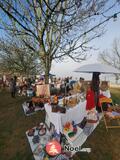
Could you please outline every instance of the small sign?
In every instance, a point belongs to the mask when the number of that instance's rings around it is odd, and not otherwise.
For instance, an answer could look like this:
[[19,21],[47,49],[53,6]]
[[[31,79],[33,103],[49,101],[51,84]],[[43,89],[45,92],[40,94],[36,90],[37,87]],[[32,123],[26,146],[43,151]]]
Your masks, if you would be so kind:
[[61,147],[60,143],[56,142],[58,141],[52,140],[54,141],[50,141],[46,146],[46,151],[49,155],[54,156],[55,156],[61,153]]

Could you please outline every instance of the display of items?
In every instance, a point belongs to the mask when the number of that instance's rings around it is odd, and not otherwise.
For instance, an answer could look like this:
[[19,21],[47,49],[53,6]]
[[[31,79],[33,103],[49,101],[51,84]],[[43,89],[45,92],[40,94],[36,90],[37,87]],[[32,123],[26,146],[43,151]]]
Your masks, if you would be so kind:
[[22,104],[23,109],[26,116],[29,116],[33,114],[38,111],[43,110],[44,110],[44,103],[40,102],[41,103],[34,103],[30,100],[31,101],[27,101]]
[[51,97],[51,101],[50,104],[53,105],[58,105],[59,100],[58,102],[58,97],[59,96],[55,95]]
[[35,149],[33,152],[33,154],[39,157],[44,157],[45,152],[44,151],[42,145],[39,144]]
[[30,129],[28,132],[28,136],[34,136],[35,129]]
[[[93,73],[92,83],[87,86],[87,90],[85,90],[84,84],[84,78],[80,78],[79,82],[76,82],[75,86],[70,87],[76,89],[75,95],[70,95],[74,92],[69,92],[70,88],[69,83],[69,78],[64,84],[64,93],[60,94],[61,86],[55,81],[52,86],[57,90],[53,94],[53,96],[50,95],[50,91],[49,84],[39,83],[35,83],[34,96],[33,98],[33,90],[26,88],[25,95],[27,94],[28,97],[31,97],[31,100],[27,101],[23,104],[24,114],[29,115],[34,114],[36,111],[45,109],[46,114],[45,121],[48,120],[48,122],[54,126],[54,129],[49,128],[50,125],[46,124],[42,122],[37,124],[34,128],[29,129],[26,133],[27,138],[33,153],[35,160],[68,160],[69,158],[64,155],[62,151],[64,143],[73,147],[78,145],[81,147],[100,122],[101,117],[102,118],[103,114],[98,112],[98,107],[102,108],[102,110],[104,114],[104,118],[116,119],[120,119],[120,110],[114,110],[113,108],[112,99],[110,94],[108,82],[105,81],[100,84],[100,80],[99,77],[101,73],[117,73],[111,69],[108,70],[106,66],[101,64],[94,64],[92,65],[87,65],[76,70],[76,72],[84,72]],[[102,107],[104,102],[107,106],[105,110]],[[65,138],[65,141],[61,138],[63,134]],[[55,87],[56,83],[59,89]],[[62,99],[57,98],[60,96]],[[71,152],[73,154],[75,154]]]
[[120,119],[120,108],[115,108],[115,109],[111,107],[108,107],[106,112],[105,113],[106,117],[113,119]]
[[64,97],[60,100],[59,104],[64,107],[68,109],[71,108],[75,107],[75,106],[81,102],[84,102],[85,100],[85,95],[83,94],[76,94],[71,96],[65,97]]
[[87,122],[87,117],[84,117],[82,121],[80,122],[82,123],[77,124],[82,130],[85,126]]
[[37,135],[35,135],[32,140],[32,141],[34,144],[39,143],[40,139],[41,138]]
[[64,126],[64,131],[67,135],[68,133],[68,135],[70,138],[75,136],[75,135],[77,132],[77,126],[74,122],[73,120],[71,124],[71,122],[67,122]]
[[[56,134],[54,129],[49,131],[48,132],[46,125],[44,124],[46,123],[40,122],[42,123],[37,124],[37,126],[33,128],[28,130],[26,133],[27,137],[31,147],[35,160],[46,160],[48,157],[48,160],[53,160],[54,158],[58,158],[57,159],[61,157],[62,158],[66,158],[66,160],[69,160],[68,156],[64,154],[61,153],[62,146],[61,148],[60,142],[58,142],[58,135]],[[42,130],[46,127],[46,132],[43,134],[39,134],[41,130]],[[52,142],[52,146],[51,144]],[[60,138],[60,135],[59,136]]]
[[33,89],[28,89],[27,92],[27,96],[29,97],[33,97],[34,96],[34,92]]
[[46,134],[46,127],[44,127],[40,129],[38,133],[41,137],[42,136]]
[[62,113],[66,113],[66,108],[62,107],[58,105],[53,105],[52,108],[52,112],[58,113],[56,112]]
[[44,127],[44,123],[42,122],[40,123],[38,123],[36,127],[36,130],[40,130]]
[[75,107],[79,102],[77,98],[78,97],[70,97],[67,103],[67,106],[70,107]]
[[36,85],[36,96],[38,97],[42,96],[40,97],[50,97],[50,91],[49,84],[45,84],[39,85],[40,84]]
[[98,114],[96,110],[92,110],[87,113],[87,117],[85,118],[87,118],[87,122],[90,123],[96,123],[99,119]]
[[[86,95],[82,93],[83,94],[78,94],[66,97],[64,97],[60,100],[59,100],[57,95],[55,95],[51,97],[46,94],[47,90],[43,85],[37,87],[38,97],[32,97],[32,99],[28,107],[30,110],[34,112],[36,106],[39,104],[41,105],[40,107],[44,106],[45,103],[46,114],[50,122],[54,125],[55,129],[55,130],[51,132],[49,130],[49,135],[47,135],[48,131],[47,126],[43,123],[39,123],[35,128],[28,130],[27,135],[28,139],[31,138],[31,143],[29,139],[29,142],[33,145],[34,151],[32,148],[32,150],[36,156],[37,156],[42,160],[40,157],[44,160],[48,158],[49,159],[55,159],[62,155],[60,149],[60,153],[57,149],[55,145],[52,146],[52,141],[56,141],[60,146],[63,142],[61,140],[61,134],[64,134],[67,140],[69,145],[74,146],[79,144],[81,147],[84,142],[85,142],[87,138],[93,131],[99,123],[99,119],[100,120],[102,116],[96,111],[95,94],[90,86],[87,91]],[[102,97],[101,103],[105,100],[106,102],[106,97]],[[57,155],[58,153],[58,157],[53,157]],[[65,113],[63,114],[58,114],[60,113]],[[42,91],[39,89],[42,88]],[[67,122],[67,118],[69,119]],[[78,116],[79,113],[79,118]],[[52,157],[49,156],[54,156]]]
[[50,98],[48,97],[46,97],[42,96],[44,97],[41,96],[39,97],[32,97],[32,102],[35,103],[49,103],[50,102]]

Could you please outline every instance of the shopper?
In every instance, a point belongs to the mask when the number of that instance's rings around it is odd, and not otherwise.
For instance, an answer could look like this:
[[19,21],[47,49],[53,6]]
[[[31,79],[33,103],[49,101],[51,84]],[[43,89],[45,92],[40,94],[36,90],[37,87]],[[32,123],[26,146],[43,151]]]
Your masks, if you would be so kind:
[[11,97],[14,98],[15,98],[16,88],[16,82],[15,78],[13,78],[15,79],[11,78],[10,83],[10,89]]

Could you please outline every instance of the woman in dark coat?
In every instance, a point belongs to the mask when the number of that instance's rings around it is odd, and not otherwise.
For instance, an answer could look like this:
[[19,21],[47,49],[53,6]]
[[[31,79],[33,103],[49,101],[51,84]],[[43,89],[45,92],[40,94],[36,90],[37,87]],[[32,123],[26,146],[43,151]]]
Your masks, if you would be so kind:
[[10,85],[10,89],[11,97],[14,98],[15,98],[16,88],[16,77],[13,78],[15,79],[11,78]]

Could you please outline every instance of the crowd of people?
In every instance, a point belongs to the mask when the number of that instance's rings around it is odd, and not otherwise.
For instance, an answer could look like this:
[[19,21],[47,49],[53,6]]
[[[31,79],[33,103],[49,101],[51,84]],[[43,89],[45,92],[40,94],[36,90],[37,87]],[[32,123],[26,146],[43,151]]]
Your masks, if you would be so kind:
[[[16,95],[17,94],[21,96],[24,95],[26,95],[28,89],[33,89],[31,90],[35,91],[35,85],[40,85],[45,84],[45,80],[44,76],[40,76],[39,78],[34,77],[28,78],[19,77],[15,76],[13,76],[9,78],[3,78],[2,83],[1,83],[4,88],[7,87],[9,87],[11,95],[12,98],[13,96],[13,99]],[[74,79],[71,77],[59,78],[53,77],[49,79],[50,90],[51,94],[72,94],[73,90],[76,92],[80,91],[79,90],[83,91],[84,89],[84,87],[82,87],[84,82],[84,78],[80,77],[80,79],[78,80]]]
[[21,95],[26,95],[26,90],[31,87],[31,84],[34,83],[35,83],[35,79],[33,78],[24,78],[15,76],[11,76],[7,77],[3,76],[3,78],[1,80],[0,84],[2,88],[9,88],[10,93],[12,98],[15,98],[16,94],[20,95],[23,96]]
[[[52,77],[53,78],[49,79],[50,91],[50,95],[55,95],[64,97],[70,95],[78,93],[84,93],[84,94],[86,97],[87,102],[86,107],[87,110],[91,110],[93,108],[97,107],[97,110],[100,110],[100,104],[98,101],[96,104],[96,100],[100,99],[94,95],[96,94],[97,91],[95,87],[95,84],[93,84],[90,82],[85,81],[85,79],[81,77],[80,76],[79,80],[74,79],[71,77],[60,78]],[[7,80],[7,85],[9,86],[11,97],[14,98],[17,96],[15,95],[24,96],[22,95],[27,96],[27,90],[32,90],[33,94],[33,96],[36,96],[36,85],[41,85],[45,84],[45,80],[44,76],[40,76],[39,78],[24,78],[13,76],[11,79],[10,77],[9,84]],[[103,84],[99,89],[104,90],[106,85]],[[5,82],[4,80],[3,86],[5,87]],[[102,91],[101,93],[97,93],[101,95]],[[110,98],[110,95],[107,96]],[[99,83],[98,85],[100,85]]]

